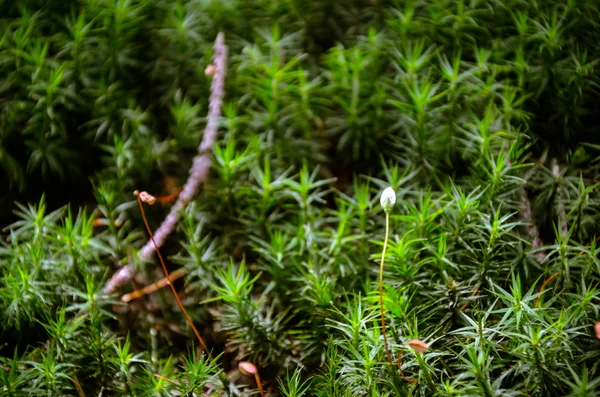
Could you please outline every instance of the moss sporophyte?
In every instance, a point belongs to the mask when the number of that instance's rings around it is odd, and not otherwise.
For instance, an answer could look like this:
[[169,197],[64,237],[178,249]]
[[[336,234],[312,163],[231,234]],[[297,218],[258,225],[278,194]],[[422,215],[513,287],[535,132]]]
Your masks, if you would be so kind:
[[385,213],[385,235],[383,248],[381,256],[379,276],[379,294],[380,306],[381,324],[386,354],[390,366],[393,366],[392,361],[387,340],[385,325],[385,316],[383,294],[383,276],[385,256],[388,242],[389,232],[389,214],[396,201],[396,195],[394,189],[388,186],[381,195],[380,203]]
[[[387,187],[382,193],[380,197],[380,204],[384,211],[385,215],[385,234],[383,248],[381,256],[379,276],[379,297],[380,307],[381,325],[386,355],[390,367],[393,367],[391,355],[387,339],[385,320],[385,313],[383,291],[383,280],[385,257],[389,236],[390,213],[396,203],[396,193],[392,187]],[[416,353],[425,353],[429,350],[429,346],[425,342],[418,340],[409,340],[407,343]],[[401,366],[402,348],[397,358],[397,367],[403,379],[408,382],[412,383],[414,380],[407,378],[402,371]]]

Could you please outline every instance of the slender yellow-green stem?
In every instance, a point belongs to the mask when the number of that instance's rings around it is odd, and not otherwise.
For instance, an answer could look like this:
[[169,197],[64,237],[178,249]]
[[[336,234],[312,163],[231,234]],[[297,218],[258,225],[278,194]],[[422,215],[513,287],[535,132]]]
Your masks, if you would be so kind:
[[380,303],[381,321],[382,329],[384,340],[384,344],[387,358],[390,366],[393,366],[391,356],[388,345],[387,340],[385,325],[384,312],[383,289],[383,273],[385,257],[387,246],[389,234],[389,214],[386,210],[386,221],[385,236],[382,254],[381,256],[379,280],[379,293]]
[[[391,367],[393,367],[391,356],[388,345],[385,324],[385,313],[383,297],[383,272],[384,268],[385,256],[389,235],[389,214],[390,213],[386,212],[386,225],[384,243],[380,264],[379,285],[380,310],[381,314],[381,321],[382,331],[384,339],[384,343],[387,359]],[[408,382],[415,382],[407,377],[403,374],[401,367],[401,360],[402,350],[398,358],[398,368],[403,379]]]

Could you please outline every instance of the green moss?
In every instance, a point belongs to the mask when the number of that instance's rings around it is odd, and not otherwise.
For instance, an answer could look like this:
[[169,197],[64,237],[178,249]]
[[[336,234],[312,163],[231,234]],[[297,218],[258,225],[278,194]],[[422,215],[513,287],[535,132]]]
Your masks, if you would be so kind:
[[[407,395],[438,396],[585,396],[599,394],[598,345],[593,325],[598,321],[600,268],[597,243],[600,197],[598,190],[600,15],[595,1],[370,1],[52,0],[0,1],[0,181],[5,189],[0,204],[0,395],[248,395],[257,393],[255,380],[236,371],[240,359],[255,364],[270,395],[294,396]],[[211,170],[194,202],[184,210],[177,229],[162,250],[171,271],[182,268],[175,286],[212,353],[201,352],[168,287],[125,303],[120,296],[165,277],[157,260],[139,260],[138,251],[148,239],[132,191],[168,196],[185,182],[205,126],[211,79],[204,71],[212,61],[214,37],[224,31],[229,52],[225,102]],[[386,222],[378,197],[388,185],[395,189],[398,201],[390,214],[390,238],[385,260],[384,293],[387,341],[394,366],[388,364],[381,330],[378,275]],[[104,287],[119,265],[132,265],[137,277],[118,292],[106,296]],[[147,209],[149,223],[156,229],[172,204],[165,202]],[[415,353],[406,342],[419,339],[430,346],[428,353]]]

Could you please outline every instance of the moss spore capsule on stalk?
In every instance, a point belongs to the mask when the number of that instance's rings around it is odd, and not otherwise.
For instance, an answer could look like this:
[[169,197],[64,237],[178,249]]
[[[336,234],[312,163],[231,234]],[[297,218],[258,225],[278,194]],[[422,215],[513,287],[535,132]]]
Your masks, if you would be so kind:
[[394,190],[392,187],[388,187],[383,191],[381,196],[380,199],[380,203],[382,207],[386,213],[389,213],[395,204],[396,202],[396,195]]

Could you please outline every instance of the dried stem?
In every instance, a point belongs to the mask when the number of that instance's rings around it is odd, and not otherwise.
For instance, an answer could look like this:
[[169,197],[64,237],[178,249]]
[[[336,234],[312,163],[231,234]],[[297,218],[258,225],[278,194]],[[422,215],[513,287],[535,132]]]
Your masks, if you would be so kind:
[[535,305],[535,307],[539,307],[539,303],[542,296],[541,294],[544,290],[544,289],[549,282],[558,275],[558,272],[555,272],[554,274],[547,278],[540,288],[540,294],[537,299]]
[[170,379],[162,376],[163,375],[157,374],[153,374],[154,377],[158,378],[167,382],[172,383],[177,385],[181,385],[181,383],[179,381]]
[[[200,185],[206,178],[211,165],[210,155],[216,139],[224,92],[224,84],[226,72],[227,48],[224,42],[224,35],[220,33],[216,37],[214,63],[215,70],[211,86],[211,91],[206,128],[196,156],[191,167],[188,179],[168,215],[155,233],[155,242],[148,241],[139,253],[140,258],[149,259],[162,245],[175,228],[181,212],[196,194]],[[135,274],[132,264],[128,264],[119,269],[107,283],[105,293],[110,294],[128,283]]]
[[[481,285],[477,285],[473,292],[472,291],[471,298],[472,298],[476,295],[479,290],[480,286]],[[461,311],[464,311],[470,302],[472,300],[467,300],[461,307]]]
[[166,205],[172,203],[176,200],[183,189],[182,187],[175,192],[171,194],[164,196],[160,197],[156,197],[157,202],[161,203],[162,205]]
[[[155,240],[158,247],[161,247],[166,239],[175,228],[178,221],[180,213],[191,200],[198,190],[200,183],[206,179],[211,163],[210,154],[215,142],[218,130],[218,124],[221,113],[221,105],[224,94],[224,81],[226,66],[227,49],[224,43],[224,37],[222,33],[218,34],[215,46],[215,63],[216,71],[212,81],[207,124],[202,141],[199,147],[199,153],[194,159],[193,165],[190,171],[190,175],[170,213],[155,233]],[[145,258],[151,257],[155,250],[153,245],[149,241],[142,249],[140,255]]]
[[139,298],[146,295],[154,292],[164,287],[169,284],[169,281],[173,282],[184,275],[188,273],[188,270],[184,268],[181,268],[171,273],[169,278],[165,277],[156,282],[134,291],[130,293],[126,294],[121,297],[121,301],[126,303]]

